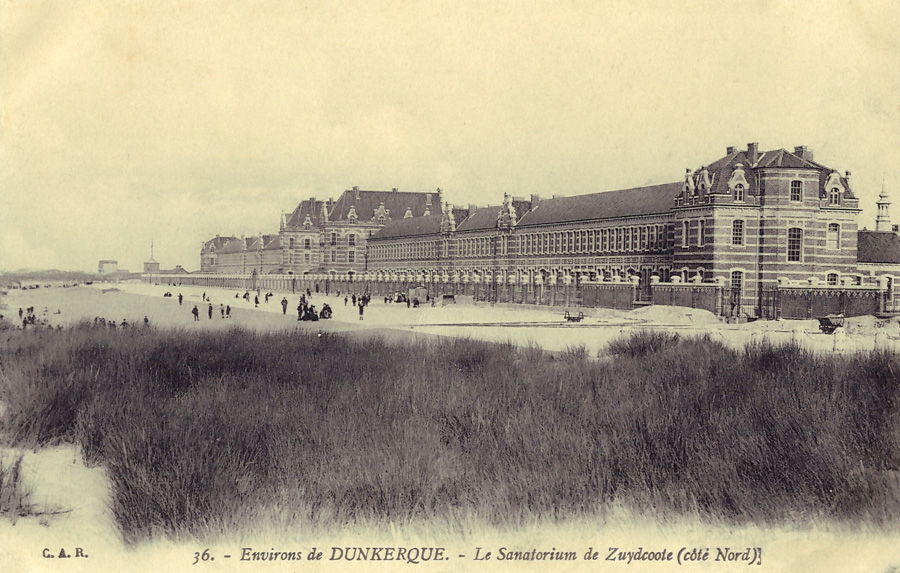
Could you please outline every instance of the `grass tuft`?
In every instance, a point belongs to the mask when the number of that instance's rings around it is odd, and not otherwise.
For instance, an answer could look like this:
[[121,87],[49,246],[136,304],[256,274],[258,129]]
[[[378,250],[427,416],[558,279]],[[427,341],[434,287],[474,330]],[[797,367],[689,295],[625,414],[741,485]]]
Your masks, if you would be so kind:
[[900,518],[900,384],[898,355],[884,352],[851,356],[814,356],[796,346],[759,343],[737,352],[708,337],[690,338],[657,331],[640,332],[610,345],[605,361],[589,360],[583,345],[559,355],[529,348],[459,339],[397,347],[376,339],[348,339],[297,332],[257,334],[240,330],[197,332],[133,329],[126,333],[83,326],[63,331],[23,332],[0,344],[0,398],[7,407],[0,430],[16,443],[33,446],[61,441],[76,441],[89,463],[105,465],[113,487],[113,513],[127,541],[157,537],[208,537],[257,523],[316,523],[325,528],[350,522],[382,523],[475,518],[504,526],[597,515],[624,506],[659,515],[697,515],[715,520],[766,523],[827,518],[895,524]]

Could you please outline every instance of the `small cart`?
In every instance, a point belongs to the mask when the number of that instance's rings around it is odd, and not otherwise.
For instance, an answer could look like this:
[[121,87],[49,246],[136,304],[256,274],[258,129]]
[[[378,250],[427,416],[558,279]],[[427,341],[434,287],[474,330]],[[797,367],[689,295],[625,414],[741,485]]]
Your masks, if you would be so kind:
[[583,320],[584,316],[583,312],[579,312],[576,316],[566,311],[564,317],[567,321],[572,322],[579,322]]
[[836,329],[843,326],[844,318],[842,315],[826,315],[828,316],[818,318],[820,330],[826,334],[833,334]]

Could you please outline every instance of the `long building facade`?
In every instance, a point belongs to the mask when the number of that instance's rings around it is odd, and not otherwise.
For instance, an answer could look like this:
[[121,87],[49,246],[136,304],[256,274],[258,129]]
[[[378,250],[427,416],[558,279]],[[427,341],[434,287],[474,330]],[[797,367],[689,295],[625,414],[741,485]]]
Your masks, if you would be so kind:
[[[861,285],[863,279],[856,266],[858,201],[850,186],[850,175],[816,163],[806,147],[761,152],[753,142],[744,151],[729,147],[724,157],[697,169],[688,169],[682,181],[646,187],[550,199],[505,197],[502,204],[475,210],[458,222],[448,208],[441,216],[392,223],[369,239],[369,269],[377,279],[401,273],[428,282],[435,280],[478,285],[523,285],[528,292],[535,285],[576,284],[618,280],[639,285],[638,297],[650,298],[650,286],[656,282],[695,283],[716,282],[729,290],[730,310],[757,315],[761,295],[779,284]],[[484,286],[480,291],[495,290],[496,286]]]
[[728,317],[800,318],[832,313],[867,314],[899,311],[900,303],[894,276],[900,277],[900,233],[890,222],[886,192],[879,199],[876,231],[858,229],[859,204],[849,174],[817,163],[807,146],[761,152],[755,142],[743,149],[728,147],[724,156],[700,167],[687,169],[681,180],[658,185],[565,197],[504,197],[501,203],[486,207],[455,207],[443,202],[442,194],[348,189],[337,201],[308,198],[281,219],[279,233],[252,238],[217,237],[202,245],[200,275],[178,279],[208,286],[370,293],[376,296],[424,288],[427,296],[460,295],[483,301],[630,309],[647,303],[700,307]]

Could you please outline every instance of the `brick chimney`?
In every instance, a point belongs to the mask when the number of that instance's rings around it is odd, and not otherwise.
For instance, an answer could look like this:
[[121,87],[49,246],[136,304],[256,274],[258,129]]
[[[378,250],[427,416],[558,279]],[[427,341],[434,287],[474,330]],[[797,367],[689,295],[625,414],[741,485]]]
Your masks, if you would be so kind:
[[802,146],[796,146],[794,149],[794,154],[803,159],[807,161],[813,161],[813,151],[803,144]]
[[735,153],[736,151],[736,147],[732,146],[727,146],[726,149],[726,155],[731,155]]
[[758,142],[752,142],[747,144],[748,145],[747,152],[747,156],[751,167],[757,163],[759,159],[759,155]]
[[536,208],[539,204],[541,199],[539,195],[533,194],[531,196],[531,208],[532,210]]
[[355,200],[359,200],[360,197],[359,192],[359,188],[358,186],[354,186],[352,189],[355,195]]

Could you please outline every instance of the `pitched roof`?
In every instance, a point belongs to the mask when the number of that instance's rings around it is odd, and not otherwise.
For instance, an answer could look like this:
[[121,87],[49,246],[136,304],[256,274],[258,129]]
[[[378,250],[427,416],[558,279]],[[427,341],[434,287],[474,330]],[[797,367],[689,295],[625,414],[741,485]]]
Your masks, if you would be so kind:
[[501,207],[499,204],[486,207],[480,207],[469,213],[469,216],[462,221],[457,221],[456,231],[472,231],[496,228]]
[[271,235],[263,235],[263,250],[280,250],[281,248],[280,235],[276,234]]
[[206,253],[211,252],[218,251],[228,243],[228,242],[236,239],[236,237],[230,236],[223,237],[217,236],[210,240],[205,242],[201,250],[202,253]]
[[376,240],[400,237],[438,234],[440,230],[441,215],[432,215],[424,217],[416,217],[404,219],[396,219],[389,222],[368,240]]
[[[814,161],[805,159],[796,154],[784,149],[760,152],[755,164],[751,162],[746,151],[735,151],[711,163],[706,166],[712,181],[710,193],[730,193],[728,182],[731,177],[734,167],[739,162],[748,173],[746,178],[749,185],[747,192],[751,195],[756,195],[758,190],[755,177],[750,177],[751,173],[758,169],[780,168],[797,169],[813,169],[819,172],[819,193],[823,190],[829,175],[837,171]],[[847,191],[845,197],[854,197],[847,178],[841,175],[841,183]],[[701,170],[696,170],[694,174],[695,178]]]
[[566,197],[543,199],[530,211],[522,217],[518,223],[518,227],[522,227],[639,215],[666,213],[673,207],[675,197],[682,193],[682,182],[677,182],[651,186]]
[[823,169],[824,167],[816,163],[804,159],[784,149],[778,149],[778,150],[763,152],[758,159],[757,164],[752,167],[759,168],[798,168]]
[[218,251],[220,255],[221,254],[236,253],[243,251],[243,245],[244,241],[238,238],[234,238],[228,242]]
[[414,218],[424,216],[429,195],[431,200],[431,205],[427,208],[432,215],[441,213],[441,209],[439,193],[361,190],[345,190],[340,198],[334,203],[329,212],[329,221],[346,221],[352,207],[361,222],[368,222],[372,221],[382,202],[390,220],[402,219],[409,207]]
[[900,263],[900,235],[893,232],[879,231],[859,230],[857,238],[857,261],[860,263],[887,263],[896,264]]
[[298,227],[303,225],[308,215],[312,226],[318,225],[321,220],[323,201],[318,201],[314,198],[302,200],[288,218],[286,225],[289,227]]

